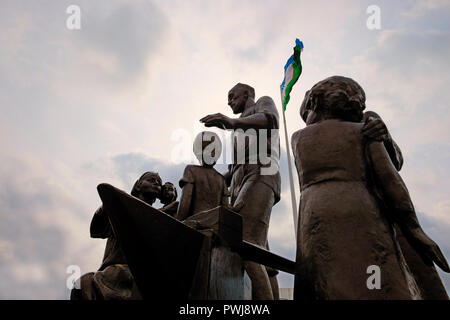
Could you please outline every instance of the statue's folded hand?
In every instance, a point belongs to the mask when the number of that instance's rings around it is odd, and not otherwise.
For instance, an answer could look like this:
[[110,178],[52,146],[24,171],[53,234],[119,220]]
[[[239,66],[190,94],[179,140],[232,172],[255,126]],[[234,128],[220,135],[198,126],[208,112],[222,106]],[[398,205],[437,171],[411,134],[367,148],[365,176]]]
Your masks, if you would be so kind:
[[421,228],[417,229],[410,233],[409,238],[412,246],[415,247],[418,252],[427,265],[432,265],[433,261],[437,265],[444,271],[450,274],[450,268],[442,252],[437,244],[425,234]]
[[369,117],[366,121],[362,129],[361,130],[362,134],[370,139],[376,140],[379,141],[385,141],[391,138],[390,137],[390,136],[386,126],[384,122],[380,119],[375,118],[373,117]]

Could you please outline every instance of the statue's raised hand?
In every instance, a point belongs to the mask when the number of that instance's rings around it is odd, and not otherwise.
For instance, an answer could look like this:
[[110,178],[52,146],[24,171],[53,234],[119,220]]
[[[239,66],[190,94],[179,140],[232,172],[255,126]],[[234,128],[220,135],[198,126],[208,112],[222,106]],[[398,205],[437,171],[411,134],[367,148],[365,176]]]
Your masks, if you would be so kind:
[[370,139],[376,140],[379,141],[387,141],[391,139],[389,133],[385,124],[380,118],[370,117],[368,117],[362,129],[361,130],[362,134]]
[[217,113],[215,114],[208,115],[200,119],[200,122],[205,123],[203,124],[207,127],[217,127],[223,129],[231,129],[234,127],[233,122],[234,119],[228,117],[220,113]]

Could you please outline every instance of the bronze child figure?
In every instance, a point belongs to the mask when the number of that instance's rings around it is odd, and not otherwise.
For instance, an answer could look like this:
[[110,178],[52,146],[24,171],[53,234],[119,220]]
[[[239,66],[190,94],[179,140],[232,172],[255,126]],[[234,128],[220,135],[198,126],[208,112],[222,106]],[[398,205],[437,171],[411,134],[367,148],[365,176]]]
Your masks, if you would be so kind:
[[174,185],[170,182],[166,182],[162,187],[160,198],[160,202],[164,205],[158,210],[160,210],[172,216],[174,216],[177,211],[179,203],[177,200],[177,195],[178,197],[177,191]]
[[179,181],[179,185],[182,189],[182,193],[180,203],[175,217],[179,220],[183,220],[197,213],[212,209],[218,206],[229,206],[229,195],[225,179],[221,174],[214,169],[214,165],[220,156],[222,147],[221,142],[217,134],[213,132],[205,131],[198,134],[194,141],[193,152],[201,165],[190,165],[186,166],[182,179]]

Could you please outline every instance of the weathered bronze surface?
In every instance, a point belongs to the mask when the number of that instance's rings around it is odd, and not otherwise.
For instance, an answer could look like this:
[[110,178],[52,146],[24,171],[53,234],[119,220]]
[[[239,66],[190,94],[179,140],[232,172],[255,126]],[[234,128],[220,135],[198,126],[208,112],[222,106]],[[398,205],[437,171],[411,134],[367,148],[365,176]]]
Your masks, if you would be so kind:
[[[278,170],[272,174],[260,174],[264,166],[261,162],[260,155],[252,154],[251,148],[246,143],[243,158],[238,158],[238,144],[234,142],[235,156],[234,163],[229,166],[229,171],[225,176],[230,178],[231,205],[233,210],[243,216],[243,236],[245,240],[263,247],[267,246],[267,236],[272,208],[280,199],[280,190],[281,178]],[[279,129],[279,118],[277,109],[272,99],[267,96],[261,97],[255,103],[255,91],[251,86],[239,83],[228,92],[228,103],[234,114],[240,114],[240,118],[231,118],[219,113],[208,115],[199,120],[207,127],[217,127],[223,129],[232,129],[236,132],[235,139],[239,139],[239,130],[254,130],[257,135],[262,128],[270,134],[270,129]],[[253,299],[272,299],[278,295],[273,293],[272,288],[277,289],[276,285],[271,285],[266,268],[252,261],[245,261],[246,270],[252,282]],[[267,142],[267,150],[272,156],[278,153],[279,144],[273,145],[269,135]],[[274,158],[275,164],[278,168],[278,159]],[[252,163],[251,159],[257,159],[257,163]],[[260,137],[258,136],[255,143],[259,142]],[[271,273],[275,277],[276,273]]]
[[[448,273],[449,268],[439,248],[424,232],[420,226],[407,190],[397,170],[401,165],[402,160],[396,153],[399,148],[394,145],[381,120],[373,124],[363,123],[365,104],[364,90],[352,79],[335,76],[319,82],[306,95],[300,111],[308,126],[292,135],[292,146],[301,189],[300,212],[297,245],[297,267],[294,298],[300,300],[323,299],[422,299],[423,295],[402,253],[395,231],[395,225],[400,229],[410,245],[421,257],[424,263],[431,266],[433,261]],[[372,265],[379,266],[381,271],[381,288],[370,290],[366,284],[368,276],[367,268]],[[393,146],[389,154],[386,142]]]

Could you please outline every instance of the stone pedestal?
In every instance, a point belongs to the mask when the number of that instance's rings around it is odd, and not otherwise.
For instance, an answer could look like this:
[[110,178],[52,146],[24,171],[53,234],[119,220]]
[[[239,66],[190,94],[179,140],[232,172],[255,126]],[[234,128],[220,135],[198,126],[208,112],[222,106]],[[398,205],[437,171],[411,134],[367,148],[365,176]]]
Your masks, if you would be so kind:
[[195,229],[205,235],[190,293],[188,298],[196,300],[251,300],[251,281],[245,271],[242,259],[240,255],[232,249],[233,245],[241,244],[242,238],[242,219],[239,215],[224,208],[219,207],[212,210],[200,213],[191,217],[184,221],[185,224]]

